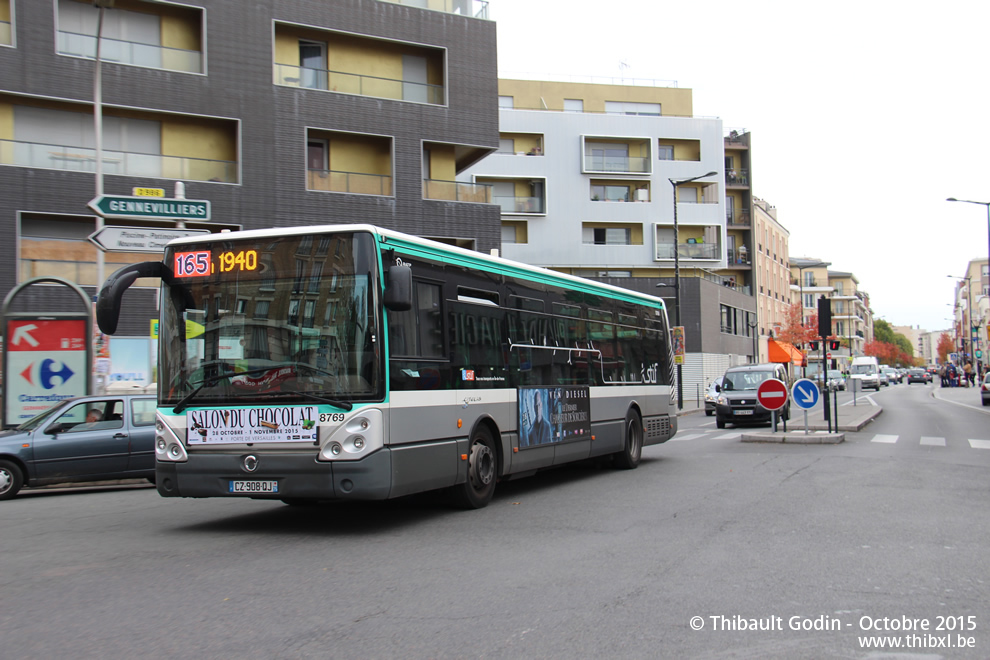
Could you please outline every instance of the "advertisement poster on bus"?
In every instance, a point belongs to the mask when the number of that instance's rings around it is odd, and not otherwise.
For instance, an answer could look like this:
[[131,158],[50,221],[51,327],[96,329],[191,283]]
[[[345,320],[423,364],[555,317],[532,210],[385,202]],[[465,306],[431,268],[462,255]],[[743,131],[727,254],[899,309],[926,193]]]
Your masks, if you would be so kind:
[[520,448],[591,438],[589,387],[528,387],[518,389],[519,422]]

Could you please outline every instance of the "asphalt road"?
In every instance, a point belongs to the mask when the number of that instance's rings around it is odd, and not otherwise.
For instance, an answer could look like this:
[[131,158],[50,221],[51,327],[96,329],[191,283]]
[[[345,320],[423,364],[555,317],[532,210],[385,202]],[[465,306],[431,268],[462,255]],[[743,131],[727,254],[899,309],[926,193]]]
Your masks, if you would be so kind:
[[990,616],[987,506],[990,450],[971,440],[990,440],[987,411],[933,398],[931,387],[897,385],[872,396],[885,410],[877,420],[839,445],[742,444],[735,429],[719,430],[703,413],[682,417],[680,440],[646,450],[642,465],[630,473],[582,464],[499,485],[492,505],[478,512],[453,511],[432,496],[382,503],[301,508],[241,499],[162,500],[152,488],[110,488],[65,492],[32,492],[0,505],[0,654],[5,658],[73,657],[222,658],[856,658],[908,657],[868,647],[867,636],[921,658],[990,658]]

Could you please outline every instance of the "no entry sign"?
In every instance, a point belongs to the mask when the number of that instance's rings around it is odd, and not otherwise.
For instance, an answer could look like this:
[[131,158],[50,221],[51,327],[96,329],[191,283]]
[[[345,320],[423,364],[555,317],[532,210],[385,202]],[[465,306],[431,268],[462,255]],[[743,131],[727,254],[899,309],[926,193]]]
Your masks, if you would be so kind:
[[787,400],[787,388],[784,382],[777,379],[768,379],[760,384],[757,391],[757,397],[758,403],[768,411],[778,410],[784,406]]

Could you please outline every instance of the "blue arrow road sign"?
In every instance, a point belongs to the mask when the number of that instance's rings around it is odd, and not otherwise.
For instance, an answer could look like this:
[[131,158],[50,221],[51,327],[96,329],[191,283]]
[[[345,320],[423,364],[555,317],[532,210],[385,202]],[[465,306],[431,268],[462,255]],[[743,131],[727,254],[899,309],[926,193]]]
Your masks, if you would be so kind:
[[813,408],[818,403],[820,395],[818,386],[811,379],[799,379],[794,384],[792,388],[792,399],[795,405],[805,410]]

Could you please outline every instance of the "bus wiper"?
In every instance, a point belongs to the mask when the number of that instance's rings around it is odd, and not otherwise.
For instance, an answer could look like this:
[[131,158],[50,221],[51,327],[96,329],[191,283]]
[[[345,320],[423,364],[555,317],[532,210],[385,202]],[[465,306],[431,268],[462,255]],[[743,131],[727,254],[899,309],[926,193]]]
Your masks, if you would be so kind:
[[296,391],[280,391],[278,392],[266,393],[266,396],[292,395],[299,396],[313,400],[330,404],[340,408],[346,411],[349,411],[354,407],[350,402],[331,399],[319,396],[308,392]]
[[207,377],[188,394],[179,401],[173,409],[173,414],[179,414],[188,407],[192,400],[201,390],[222,380],[237,376],[248,375],[267,372],[273,369],[271,366],[267,366],[248,370],[236,372],[231,372]]

